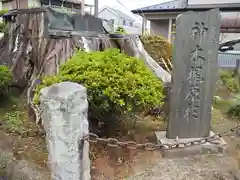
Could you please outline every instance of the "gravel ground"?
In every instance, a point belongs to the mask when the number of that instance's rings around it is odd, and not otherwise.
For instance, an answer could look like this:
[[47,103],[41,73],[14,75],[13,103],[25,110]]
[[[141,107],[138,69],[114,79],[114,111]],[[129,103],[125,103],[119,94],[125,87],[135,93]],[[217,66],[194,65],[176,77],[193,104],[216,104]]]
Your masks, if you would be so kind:
[[[192,157],[184,158],[159,159],[159,162],[147,167],[144,171],[138,173],[131,177],[127,178],[127,180],[234,180],[233,175],[236,172],[238,164],[236,156],[240,150],[236,148],[240,143],[240,137],[235,136],[234,138],[228,137],[224,138],[228,145],[228,156],[206,155],[200,155]],[[235,126],[238,122],[228,120],[225,116],[224,118],[221,113],[215,110],[213,114],[212,128],[214,132],[222,132],[226,131]]]
[[127,180],[234,180],[233,175],[236,169],[236,161],[230,157],[225,156],[209,155],[203,155],[199,156],[196,156],[188,158],[161,159],[158,163],[152,165],[142,172],[139,173],[131,177]]

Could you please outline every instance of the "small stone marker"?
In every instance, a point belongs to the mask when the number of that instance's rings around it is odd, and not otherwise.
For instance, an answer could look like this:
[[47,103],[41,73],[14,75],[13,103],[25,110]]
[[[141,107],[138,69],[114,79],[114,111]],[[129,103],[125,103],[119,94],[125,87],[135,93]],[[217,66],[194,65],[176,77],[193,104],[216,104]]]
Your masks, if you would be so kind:
[[217,78],[217,58],[220,30],[220,21],[221,19],[219,10],[215,9],[204,12],[187,12],[177,17],[176,24],[176,37],[174,47],[173,61],[172,86],[170,101],[170,119],[168,124],[167,137],[168,139],[183,138],[197,138],[209,136],[210,131],[211,113],[212,100]]
[[87,116],[88,106],[86,88],[78,84],[70,82],[63,82],[61,83],[52,85],[41,90],[40,103],[42,109],[43,107],[42,121],[43,119],[44,128],[46,132],[46,139],[48,147],[49,163],[51,168],[52,180],[90,180],[90,170],[89,149],[89,145],[87,141],[80,141],[84,135],[88,134],[88,123]]

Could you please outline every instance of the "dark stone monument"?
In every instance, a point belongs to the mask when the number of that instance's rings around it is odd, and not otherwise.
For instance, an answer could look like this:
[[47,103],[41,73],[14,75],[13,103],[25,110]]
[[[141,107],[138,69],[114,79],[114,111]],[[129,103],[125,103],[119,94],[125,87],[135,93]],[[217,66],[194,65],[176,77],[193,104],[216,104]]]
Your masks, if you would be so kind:
[[176,37],[174,46],[173,61],[172,86],[170,100],[170,117],[166,136],[168,139],[185,138],[195,138],[206,137],[210,135],[211,111],[213,94],[215,89],[215,85],[217,80],[217,59],[220,30],[220,21],[221,19],[219,10],[215,9],[205,12],[187,12],[177,17],[176,22]]
[[236,64],[235,71],[235,75],[238,76],[240,75],[240,59],[237,59]]
[[236,63],[235,72],[235,77],[237,85],[237,88],[240,89],[240,59],[237,59]]

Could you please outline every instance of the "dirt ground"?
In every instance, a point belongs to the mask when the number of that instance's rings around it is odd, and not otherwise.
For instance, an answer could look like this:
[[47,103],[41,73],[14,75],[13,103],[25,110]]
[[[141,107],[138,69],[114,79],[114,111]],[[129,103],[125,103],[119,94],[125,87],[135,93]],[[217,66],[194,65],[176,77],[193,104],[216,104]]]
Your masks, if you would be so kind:
[[[128,150],[119,148],[115,148],[107,147],[103,145],[95,144],[90,144],[90,156],[92,163],[92,170],[91,172],[93,180],[103,179],[114,180],[122,180],[126,177],[137,172],[142,170],[149,164],[154,162],[161,157],[161,153],[157,152],[153,152],[136,150]],[[47,149],[44,138],[38,131],[39,127],[36,126],[34,122],[25,121],[23,130],[19,133],[11,132],[5,128],[4,121],[4,117],[7,112],[17,110],[22,111],[26,111],[27,107],[20,102],[19,104],[19,99],[12,99],[8,101],[0,103],[0,128],[1,144],[1,148],[13,152],[16,159],[20,160],[24,159],[32,162],[47,170],[48,172],[47,158]],[[154,133],[156,130],[163,129],[166,127],[165,123],[162,121],[150,121],[146,118],[144,121],[140,121],[135,123],[134,129],[129,129],[129,133],[125,136],[120,137],[120,140],[131,140],[135,141],[139,143],[145,143],[150,141],[154,141]],[[24,131],[27,129],[27,133]]]
[[[114,148],[103,146],[96,144],[92,144],[90,148],[91,150],[90,154],[92,162],[92,179],[95,180],[110,179],[123,180],[125,177],[135,173],[142,170],[149,164],[153,163],[161,158],[161,153],[157,152],[134,150],[126,150],[119,148]],[[14,152],[15,158],[19,160],[25,159],[26,160],[31,161],[40,166],[48,171],[47,158],[47,151],[45,141],[42,136],[28,137],[21,137],[21,135],[13,135],[3,130],[0,130],[1,142],[1,148]],[[136,136],[135,141],[136,140],[141,137]],[[145,142],[149,142],[146,139]]]
[[[229,105],[229,100],[233,98],[235,94],[229,92],[226,88],[223,87],[218,89],[216,93],[221,99],[220,103],[214,102],[214,106],[217,108],[214,108],[212,115],[212,127],[213,131],[217,133],[219,132],[223,132],[227,131],[235,126],[240,123],[240,119],[229,117],[227,114],[230,104]],[[228,152],[230,156],[234,157],[238,162],[240,166],[240,135],[240,131],[239,133],[235,133],[231,136],[227,136],[223,138],[227,142],[228,148]]]
[[[118,148],[113,148],[97,144],[91,144],[90,149],[90,155],[92,162],[92,170],[91,172],[93,180],[123,180],[127,177],[142,171],[151,164],[153,164],[163,159],[160,151],[153,152],[144,150],[129,150]],[[27,121],[25,125],[27,128],[31,130],[28,134],[12,134],[4,129],[4,125],[0,126],[1,148],[5,148],[12,151],[17,159],[25,159],[33,162],[48,170],[47,161],[47,150],[44,138],[40,135],[36,135],[33,137],[28,137],[28,135],[34,135],[38,127],[32,122]],[[164,130],[167,124],[160,120],[158,121],[152,121],[148,119],[136,122],[135,129],[131,129],[129,134],[120,138],[120,140],[132,140],[139,143],[150,142],[156,142],[154,133],[155,131]],[[214,132],[222,132],[228,130],[236,125],[236,121],[229,120],[229,118],[224,116],[219,110],[215,109],[213,111],[213,118],[212,125]],[[240,162],[240,138],[235,136],[225,137],[229,147],[229,154]],[[2,123],[4,115],[15,103],[3,107],[0,106],[0,123]],[[25,107],[21,105],[21,109]]]
[[[127,177],[138,172],[143,170],[149,165],[154,163],[163,157],[161,152],[155,152],[143,150],[131,150],[119,148],[115,148],[103,146],[99,147],[99,145],[92,144],[91,149],[91,157],[93,161],[92,166],[92,176],[93,180],[101,180],[105,179],[112,180],[123,180]],[[146,122],[139,123],[139,127],[135,127],[137,128],[135,132],[131,132],[135,135],[126,136],[119,139],[121,140],[129,140],[134,141],[139,143],[156,142],[155,136],[154,132],[160,129],[166,128],[163,122],[150,122],[146,121]],[[143,131],[139,131],[140,128]],[[144,128],[146,128],[144,132]],[[98,150],[101,149],[101,151]]]
[[[229,119],[229,117],[222,115],[220,111],[215,109],[213,115],[212,127],[214,132],[216,133],[221,132],[225,132],[234,127],[239,123],[235,120],[233,120]],[[239,167],[240,169],[240,137],[238,133],[233,133],[232,135],[224,137],[225,142],[226,141],[228,149],[228,154],[238,161]]]

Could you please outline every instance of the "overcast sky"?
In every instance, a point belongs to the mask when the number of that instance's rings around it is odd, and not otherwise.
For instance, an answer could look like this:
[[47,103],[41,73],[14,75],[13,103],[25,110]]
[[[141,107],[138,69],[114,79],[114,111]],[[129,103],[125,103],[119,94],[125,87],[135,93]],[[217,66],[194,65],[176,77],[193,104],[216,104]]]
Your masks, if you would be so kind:
[[[139,17],[136,18],[130,11],[134,9],[140,8],[142,7],[149,6],[162,3],[172,1],[170,0],[118,0],[126,7],[124,7],[116,0],[99,0],[99,10],[101,10],[104,6],[108,6],[113,8],[118,9],[131,16],[137,20],[137,21],[141,21],[141,18]],[[232,3],[239,3],[240,1],[240,0],[188,0],[188,3],[191,4],[208,4],[223,3],[227,3],[225,2]],[[85,0],[85,3],[93,5],[94,4],[94,0]],[[233,13],[234,16],[237,13]]]
[[[125,8],[116,0],[99,0],[99,10],[105,6],[107,6],[118,9],[124,12],[129,14],[131,10],[136,9],[142,7],[148,6],[156,4],[158,4],[169,1],[171,0],[118,0],[127,8]],[[94,4],[94,0],[85,0],[85,3],[88,4]]]
[[[146,6],[163,3],[164,2],[173,1],[171,0],[119,0],[122,4],[123,4],[130,10]],[[239,3],[240,1],[240,0],[188,0],[188,3],[191,4],[207,4],[224,3]],[[99,7],[100,9],[105,6],[108,6],[117,8],[121,8],[121,6],[117,1],[117,0],[99,0]],[[86,3],[90,4],[94,4],[94,0],[85,0]]]
[[[130,10],[135,9],[141,7],[157,4],[159,4],[163,2],[169,1],[171,0],[118,0],[123,4]],[[105,6],[113,7],[117,8],[121,8],[121,6],[118,2],[117,0],[99,0],[99,7],[100,9]],[[84,1],[88,4],[94,4],[94,0],[86,0]]]

